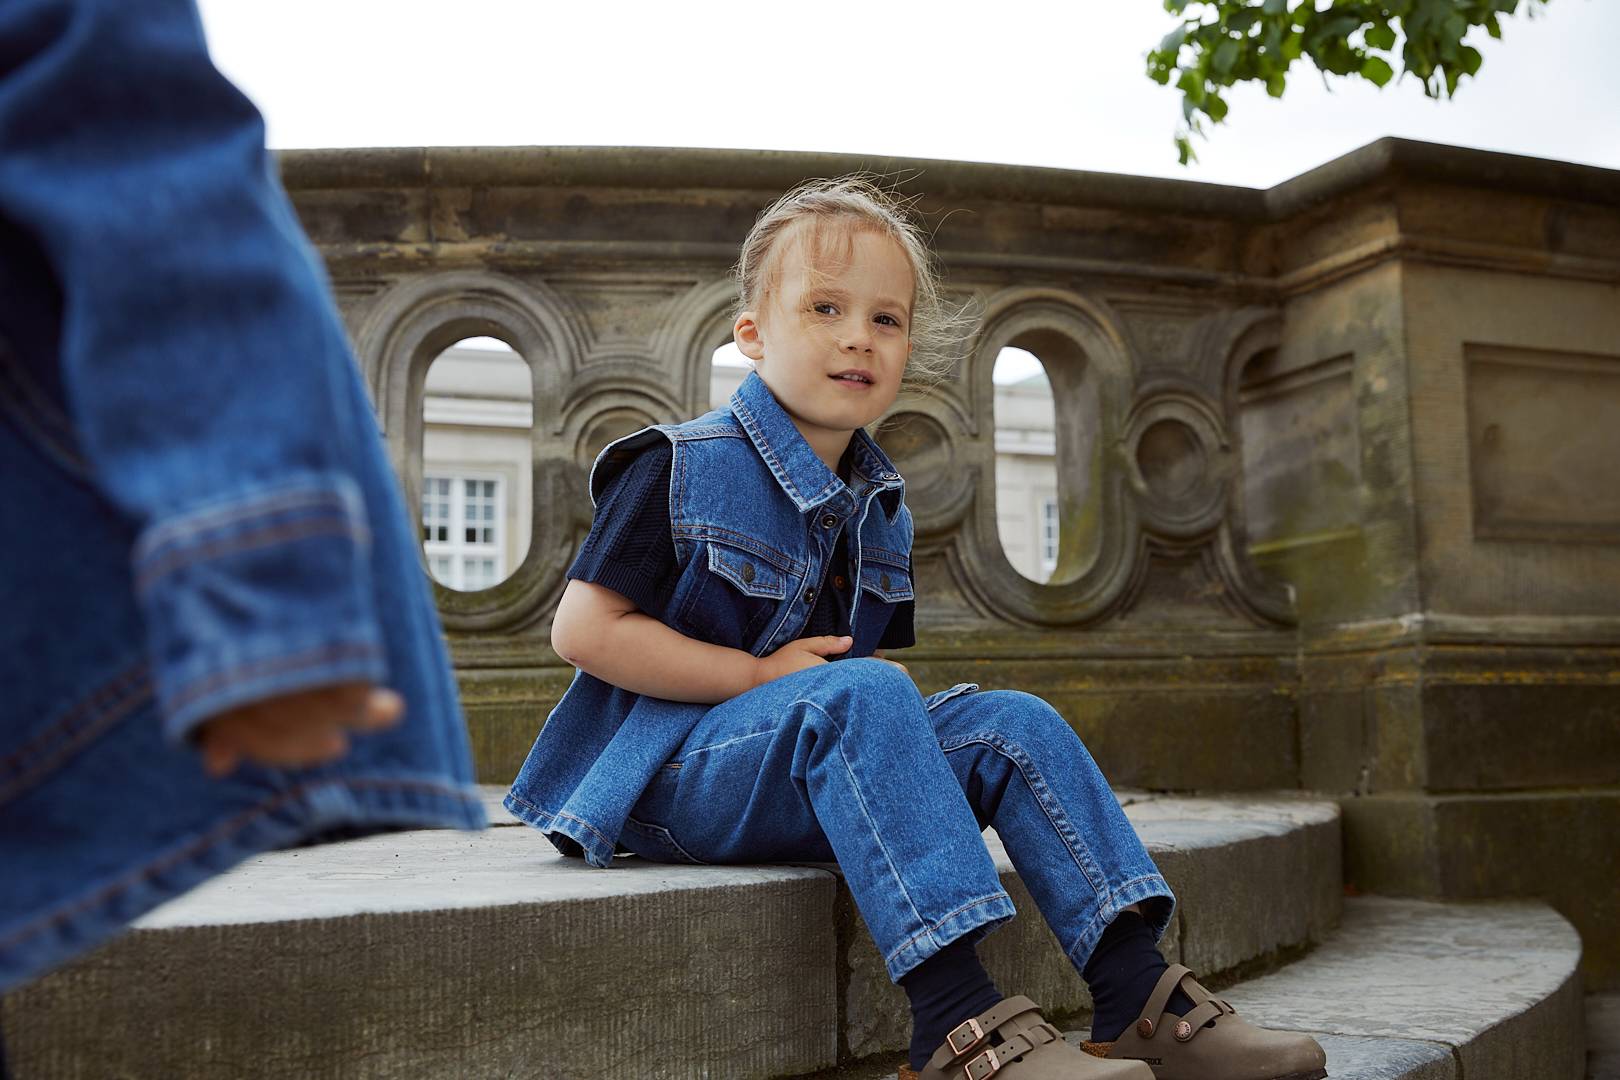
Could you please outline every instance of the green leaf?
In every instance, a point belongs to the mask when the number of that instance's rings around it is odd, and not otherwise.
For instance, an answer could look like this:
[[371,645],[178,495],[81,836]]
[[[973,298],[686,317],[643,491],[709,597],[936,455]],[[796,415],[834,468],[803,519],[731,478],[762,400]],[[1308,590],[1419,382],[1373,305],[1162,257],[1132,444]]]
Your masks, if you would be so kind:
[[1501,39],[1502,35],[1500,24],[1495,13],[1491,13],[1487,17],[1484,22],[1487,31],[1492,38],[1497,39]]
[[1371,81],[1380,88],[1386,85],[1393,77],[1393,70],[1389,64],[1381,58],[1376,56],[1369,56],[1362,63],[1360,70],[1361,75]]
[[1384,50],[1392,49],[1396,42],[1396,36],[1394,30],[1386,23],[1382,23],[1369,28],[1366,32],[1365,41],[1369,47]]
[[1286,14],[1287,10],[1287,0],[1264,0],[1262,10],[1265,15],[1277,15]]
[[1239,43],[1235,40],[1228,38],[1217,47],[1212,58],[1212,68],[1218,73],[1223,75],[1230,71],[1239,56],[1240,48]]
[[1213,122],[1220,123],[1228,113],[1228,107],[1225,101],[1217,94],[1211,93],[1207,98],[1204,104],[1204,109]]
[[1283,59],[1290,63],[1302,56],[1303,48],[1303,42],[1302,35],[1297,32],[1292,32],[1284,40],[1280,51]]
[[1177,53],[1187,38],[1187,27],[1183,25],[1166,35],[1159,44],[1157,51],[1173,54]]
[[1275,98],[1282,98],[1286,87],[1286,75],[1279,72],[1268,77],[1266,81],[1267,91],[1269,95]]
[[1184,135],[1177,134],[1175,141],[1178,152],[1179,164],[1186,166],[1191,160],[1196,160],[1196,156],[1193,151],[1190,140]]
[[1464,45],[1461,50],[1461,63],[1464,72],[1471,76],[1476,74],[1482,65],[1482,55],[1472,47]]

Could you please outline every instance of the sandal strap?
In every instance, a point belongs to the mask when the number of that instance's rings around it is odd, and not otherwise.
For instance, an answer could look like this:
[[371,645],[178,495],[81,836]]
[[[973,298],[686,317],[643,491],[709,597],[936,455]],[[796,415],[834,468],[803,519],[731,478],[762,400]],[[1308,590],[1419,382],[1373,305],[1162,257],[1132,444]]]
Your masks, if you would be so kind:
[[1019,995],[1001,1001],[979,1016],[966,1019],[949,1033],[941,1047],[936,1050],[929,1063],[930,1067],[943,1071],[973,1056],[975,1051],[1003,1024],[1017,1016],[1029,1011],[1039,1011],[1034,1002],[1025,996]]
[[1048,1024],[1043,1023],[1035,1027],[1009,1036],[1003,1042],[992,1047],[987,1047],[964,1063],[963,1080],[984,1080],[1032,1050],[1060,1038],[1061,1034]]
[[[1210,1021],[1223,1015],[1224,1011],[1219,1003],[1211,999],[1201,1003],[1178,1020],[1174,1026],[1178,1041],[1186,1042],[1192,1038]],[[1188,1033],[1183,1039],[1179,1033],[1185,1029]],[[1184,1023],[1189,1026],[1184,1029],[1180,1026]]]
[[1191,976],[1191,969],[1181,964],[1171,964],[1160,976],[1140,1016],[1150,1021],[1152,1029],[1156,1031],[1159,1027],[1170,997],[1183,978]]

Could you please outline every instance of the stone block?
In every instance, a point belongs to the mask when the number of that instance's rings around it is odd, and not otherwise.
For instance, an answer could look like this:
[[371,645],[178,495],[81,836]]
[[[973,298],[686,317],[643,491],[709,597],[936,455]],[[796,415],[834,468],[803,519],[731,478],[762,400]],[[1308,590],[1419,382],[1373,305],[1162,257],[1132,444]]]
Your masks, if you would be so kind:
[[1620,941],[1612,930],[1620,921],[1620,850],[1613,841],[1620,833],[1620,790],[1602,789],[1592,791],[1440,796],[1420,795],[1377,796],[1343,800],[1347,881],[1364,891],[1414,896],[1465,898],[1534,897],[1547,901],[1575,926],[1585,943],[1581,968],[1591,989],[1620,988]]
[[232,1078],[247,1075],[347,1078],[778,1075],[827,1067],[837,1059],[833,878],[812,868],[661,867],[630,859],[606,872],[561,859],[528,829],[496,828],[483,834],[409,833],[266,855],[148,915],[131,935],[3,1000],[3,1026],[18,1075],[72,1078]]
[[1354,1037],[1427,1042],[1452,1048],[1462,1077],[1535,1077],[1547,1080],[1581,1080],[1585,1057],[1578,970],[1581,943],[1570,924],[1539,903],[1446,904],[1365,898],[1347,903],[1339,932],[1304,960],[1222,992],[1241,1012],[1265,1026]]

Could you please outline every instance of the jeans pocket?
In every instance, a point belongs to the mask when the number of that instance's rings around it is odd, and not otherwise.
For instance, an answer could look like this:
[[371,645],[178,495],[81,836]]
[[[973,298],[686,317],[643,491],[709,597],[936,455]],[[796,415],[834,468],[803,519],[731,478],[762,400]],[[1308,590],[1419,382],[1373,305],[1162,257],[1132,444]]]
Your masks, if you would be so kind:
[[634,854],[653,862],[704,865],[703,861],[694,857],[679,844],[667,828],[631,817],[626,819],[625,827],[619,841]]
[[924,699],[925,710],[930,710],[955,697],[974,692],[979,691],[979,684],[973,683],[961,683],[930,695]]

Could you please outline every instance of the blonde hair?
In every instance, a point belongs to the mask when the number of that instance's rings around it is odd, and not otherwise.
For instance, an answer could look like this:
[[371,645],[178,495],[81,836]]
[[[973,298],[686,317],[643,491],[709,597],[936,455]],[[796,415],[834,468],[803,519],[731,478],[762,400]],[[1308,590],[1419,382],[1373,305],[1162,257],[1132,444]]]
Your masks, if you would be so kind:
[[901,391],[922,395],[953,372],[976,321],[964,308],[952,308],[944,298],[940,269],[925,236],[908,214],[913,201],[881,188],[873,174],[857,173],[830,179],[814,179],[801,183],[778,198],[758,216],[745,240],[734,272],[739,292],[736,311],[759,310],[780,281],[780,241],[796,223],[806,222],[805,247],[810,263],[824,246],[824,230],[833,230],[844,239],[868,230],[891,238],[905,254],[913,274],[914,292],[908,333],[913,346],[902,377]]

